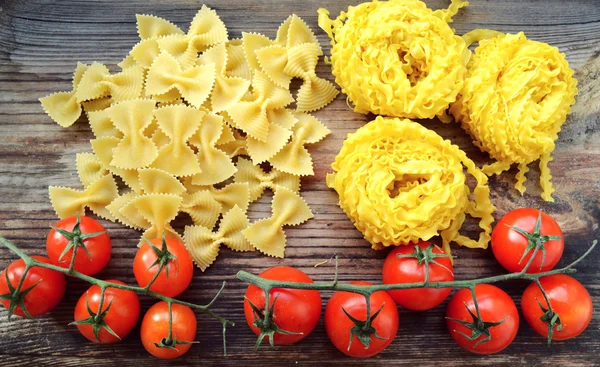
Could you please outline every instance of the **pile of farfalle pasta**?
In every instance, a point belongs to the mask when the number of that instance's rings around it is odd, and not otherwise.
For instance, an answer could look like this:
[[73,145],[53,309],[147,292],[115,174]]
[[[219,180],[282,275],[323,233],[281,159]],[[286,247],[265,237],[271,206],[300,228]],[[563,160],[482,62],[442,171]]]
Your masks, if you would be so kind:
[[[101,63],[78,64],[73,77],[73,90],[41,98],[42,105],[51,118],[64,127],[72,126],[84,111],[96,138],[90,141],[93,153],[78,153],[76,163],[83,190],[59,187],[49,187],[51,203],[60,218],[84,213],[86,206],[99,216],[144,231],[143,238],[157,238],[162,234],[183,240],[197,265],[204,270],[213,263],[222,244],[236,251],[258,250],[270,256],[283,257],[286,239],[282,226],[301,224],[313,216],[309,207],[299,194],[301,176],[313,174],[312,159],[306,147],[325,138],[330,132],[318,119],[308,113],[328,105],[339,93],[332,84],[316,75],[315,69],[322,51],[314,34],[299,17],[292,15],[280,26],[275,40],[253,33],[243,33],[242,39],[230,39],[225,25],[214,11],[203,5],[192,21],[187,33],[169,21],[149,15],[137,15],[137,28],[141,40],[119,65],[122,70],[113,74]],[[267,188],[274,191],[271,217],[250,224],[246,213],[250,203],[258,199]],[[186,227],[182,237],[170,224],[180,212],[188,213],[195,224]],[[303,80],[296,97],[289,90],[293,78]],[[125,184],[119,187],[116,176]]]
[[[327,9],[319,9],[319,25],[331,38],[331,65],[334,76],[356,112],[403,118],[437,118],[450,123],[453,116],[472,137],[475,145],[497,161],[478,169],[459,148],[410,120],[378,118],[348,137],[333,166],[335,172],[327,177],[328,185],[338,192],[341,206],[374,248],[426,240],[440,233],[447,251],[450,240],[469,247],[487,247],[494,208],[490,202],[486,175],[498,174],[518,164],[516,187],[523,194],[528,163],[540,160],[542,199],[553,201],[548,165],[558,133],[575,101],[577,90],[573,71],[556,47],[527,39],[523,33],[507,34],[485,29],[475,30],[461,37],[455,34],[448,24],[456,13],[469,4],[462,0],[452,0],[449,9],[432,11],[420,0],[391,0],[367,2],[349,8],[335,19],[330,19]],[[483,231],[477,241],[462,237],[458,231],[467,214],[480,218],[479,224]],[[465,185],[462,164],[477,181],[472,203],[467,199],[471,190]],[[476,40],[480,45],[472,52],[467,48]]]

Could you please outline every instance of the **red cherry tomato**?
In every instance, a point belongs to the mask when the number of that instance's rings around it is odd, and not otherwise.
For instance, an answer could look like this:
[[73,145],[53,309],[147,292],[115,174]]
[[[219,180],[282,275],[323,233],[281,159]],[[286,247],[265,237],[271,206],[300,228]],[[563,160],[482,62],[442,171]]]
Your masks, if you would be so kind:
[[[86,248],[78,247],[75,258],[74,269],[79,272],[88,275],[94,275],[103,269],[108,263],[111,257],[112,247],[110,238],[101,224],[92,218],[84,216],[80,216],[80,222],[76,227],[77,221],[77,216],[72,216],[57,222],[53,227],[66,231],[70,235],[62,234],[55,229],[51,229],[46,240],[46,248],[48,256],[54,265],[66,268],[70,266],[73,254],[73,246],[61,257],[66,247],[72,242],[84,237],[80,242]],[[87,238],[84,236],[94,233],[101,233],[105,233]]]
[[[168,269],[168,277],[165,267],[150,287],[151,290],[169,297],[175,297],[184,291],[189,285],[192,279],[193,273],[193,262],[186,248],[179,240],[171,238],[166,238],[167,250],[171,257],[166,266]],[[144,287],[152,280],[161,265],[155,263],[158,258],[156,250],[160,253],[163,251],[162,238],[156,238],[150,242],[155,246],[154,250],[148,243],[144,243],[138,250],[134,260],[134,274],[139,286]]]
[[[64,275],[56,271],[39,267],[31,267],[27,273],[19,290],[24,291],[33,287],[23,298],[23,305],[30,316],[35,317],[46,313],[55,308],[63,297],[65,292],[65,279]],[[11,263],[0,275],[0,295],[5,295],[11,293],[9,283],[15,290],[23,277],[26,266],[24,260],[20,259]],[[25,316],[26,314],[19,304],[14,310],[14,314],[20,316]],[[45,263],[50,263],[50,259],[39,256],[32,256],[33,259]],[[1,300],[2,304],[8,309],[10,309],[11,300]]]
[[[372,327],[376,330],[377,338],[374,334],[370,334],[370,342],[368,348],[355,336],[351,337],[351,329],[356,325],[346,314],[344,310],[356,320],[365,321],[367,314],[365,297],[359,294],[339,291],[334,293],[327,304],[325,312],[325,327],[329,338],[336,348],[348,356],[360,358],[366,358],[376,355],[388,346],[393,340],[397,333],[399,321],[398,311],[394,302],[390,295],[383,291],[373,293],[370,297],[371,306],[370,311],[371,316],[382,309],[372,322]],[[363,285],[373,285],[369,282],[355,281],[350,284]]]
[[[418,258],[408,257],[398,257],[398,255],[409,255],[415,253],[414,246],[407,245],[405,246],[398,246],[391,251],[384,262],[383,271],[383,284],[390,284],[416,283],[425,281],[425,263],[419,263]],[[387,291],[398,305],[408,309],[422,311],[434,308],[443,302],[451,292],[451,288],[417,288],[413,289]],[[431,260],[437,262],[437,264],[429,262],[429,281],[434,282],[442,282],[454,280],[453,268],[452,263],[449,257],[436,257]],[[427,256],[432,257],[438,255],[445,255],[445,252],[437,246],[429,249],[431,243],[426,241],[422,241],[417,244],[420,249],[418,256]],[[419,255],[426,252],[431,252],[424,255]]]
[[[110,305],[108,311],[103,318],[104,322],[119,336],[112,335],[106,328],[101,328],[98,340],[94,334],[92,325],[86,324],[78,324],[77,327],[81,334],[89,340],[98,343],[105,344],[117,342],[127,336],[132,330],[136,324],[140,313],[140,303],[137,294],[133,291],[125,290],[114,288],[106,288],[102,309],[104,313]],[[88,306],[94,314],[98,313],[101,296],[101,289],[98,285],[93,285],[81,296],[76,305],[74,313],[75,322],[87,319],[91,316],[88,310]],[[125,285],[123,282],[116,280],[108,280],[108,282],[116,284]]]
[[481,316],[481,321],[488,323],[495,323],[502,322],[498,325],[489,327],[490,339],[483,342],[486,336],[482,335],[474,340],[468,340],[466,336],[472,336],[472,330],[452,319],[470,323],[476,322],[469,312],[477,315],[470,289],[461,289],[455,293],[448,304],[446,316],[448,329],[453,339],[465,350],[479,354],[489,354],[496,353],[506,348],[513,340],[517,334],[519,323],[519,317],[517,309],[510,296],[499,288],[488,284],[480,284],[475,287],[475,291]]
[[[527,247],[534,242],[528,240],[524,234],[518,232],[517,228],[529,234],[533,233],[540,214],[539,210],[528,208],[521,208],[510,212],[501,218],[494,228],[491,239],[491,245],[495,257],[504,268],[510,272],[518,272],[524,269],[535,249]],[[541,213],[540,236],[553,236],[558,239],[545,241],[544,251],[539,250],[526,273],[536,273],[551,270],[559,261],[563,253],[564,247],[563,233],[555,220],[545,213]],[[527,255],[523,256],[527,250]]]
[[[155,304],[146,312],[141,325],[141,340],[144,347],[149,353],[158,358],[163,359],[171,359],[179,357],[187,352],[191,346],[189,343],[194,341],[197,327],[197,322],[195,314],[190,307],[178,304],[172,304],[172,338],[176,338],[173,345],[174,349],[156,346],[164,339],[168,337],[169,333],[169,315],[168,304],[162,301]],[[186,343],[176,343],[177,341]]]
[[[296,343],[310,334],[319,320],[322,306],[322,302],[319,292],[314,290],[286,289],[274,288],[270,290],[270,305],[275,301],[272,317],[277,327],[285,331],[295,333],[290,335],[275,332],[273,340],[274,344],[279,345]],[[251,307],[250,302],[263,312],[266,306],[265,295],[261,289],[254,285],[249,285],[245,295],[244,310],[247,323],[255,334],[259,335],[261,331],[255,324],[257,316]],[[300,270],[285,266],[279,266],[268,269],[259,276],[266,279],[295,282],[313,283],[312,279]],[[268,335],[264,340],[269,341]]]
[[[552,336],[552,340],[565,340],[573,338],[581,334],[591,322],[593,307],[590,295],[580,282],[569,276],[562,274],[558,274],[540,278],[540,283],[547,294],[554,312],[558,314],[562,327],[554,326],[554,331]],[[542,320],[544,312],[538,303],[538,300],[547,311],[548,305],[542,293],[536,283],[531,283],[525,290],[521,299],[521,306],[525,318],[528,324],[539,334],[546,337],[548,336],[548,323]]]

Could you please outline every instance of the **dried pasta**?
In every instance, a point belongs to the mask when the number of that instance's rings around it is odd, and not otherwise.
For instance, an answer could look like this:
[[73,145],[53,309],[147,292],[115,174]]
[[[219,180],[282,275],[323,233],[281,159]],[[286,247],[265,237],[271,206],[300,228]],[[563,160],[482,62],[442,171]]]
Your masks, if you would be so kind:
[[259,199],[267,188],[275,192],[278,187],[283,187],[288,189],[295,193],[299,193],[300,189],[300,177],[273,169],[267,173],[258,166],[254,165],[251,161],[243,158],[239,158],[237,164],[237,171],[234,177],[235,182],[240,183],[248,183],[249,187],[250,202],[253,202]]
[[270,256],[283,258],[286,244],[286,237],[283,228],[284,225],[293,226],[298,225],[312,218],[313,215],[307,203],[297,194],[283,187],[278,187],[275,192],[272,204],[272,215],[270,218],[262,219],[252,224],[247,228],[242,231],[243,235],[254,248],[265,254]]
[[353,105],[354,111],[365,114],[370,112],[380,115],[413,118],[424,118],[443,117],[446,110],[456,97],[462,87],[465,74],[468,52],[463,39],[455,34],[448,24],[460,8],[469,4],[462,0],[452,0],[449,9],[433,11],[420,0],[392,0],[366,2],[350,7],[347,12],[342,12],[335,20],[329,19],[329,12],[323,8],[319,9],[319,25],[330,37],[332,46],[331,55],[332,72],[337,83]]
[[[339,93],[332,84],[316,75],[316,66],[322,51],[315,35],[305,22],[293,14],[280,25],[275,40],[256,33],[243,33],[241,39],[229,39],[227,28],[214,10],[202,5],[186,31],[166,19],[147,14],[135,15],[139,40],[118,65],[122,70],[112,75],[106,65],[97,62],[87,65],[79,63],[73,77],[73,90],[40,98],[42,106],[52,119],[64,127],[72,125],[84,111],[95,138],[90,141],[93,153],[79,153],[76,159],[77,171],[84,190],[53,187],[49,189],[52,204],[59,217],[85,213],[86,206],[99,216],[144,232],[141,241],[164,235],[183,240],[199,267],[204,270],[215,261],[221,243],[239,252],[255,249],[241,232],[248,229],[247,235],[263,252],[282,257],[285,244],[284,225],[297,225],[313,216],[300,195],[300,175],[312,174],[311,158],[304,146],[323,139],[329,132],[317,119],[303,112],[323,108]],[[252,201],[258,200],[266,188],[274,190],[273,217],[250,225],[246,214]],[[184,240],[171,224],[179,213],[185,213],[195,225],[186,227]],[[296,97],[289,91],[292,78],[304,80]],[[286,108],[296,102],[295,109]],[[302,162],[290,162],[298,157]]]
[[187,226],[184,232],[185,244],[193,260],[202,271],[206,270],[216,259],[218,255],[220,246],[224,245],[235,251],[249,251],[254,250],[241,232],[249,226],[248,220],[243,210],[235,206],[224,215],[217,232],[213,232],[211,228],[200,226]]
[[[349,135],[332,166],[334,173],[327,175],[327,185],[336,190],[339,196],[339,204],[374,249],[415,243],[420,239],[427,240],[439,234],[442,238],[444,250],[450,254],[450,242],[473,248],[487,248],[491,232],[492,214],[496,208],[490,202],[487,178],[458,147],[417,123],[406,120],[379,117]],[[461,235],[459,231],[465,219],[466,214],[479,219],[479,225],[482,230],[477,241]],[[464,167],[478,182],[472,192],[466,184]],[[474,202],[468,198],[472,194]]]
[[479,40],[479,45],[475,50],[468,65],[468,74],[458,99],[449,110],[472,137],[475,145],[497,161],[482,168],[487,175],[499,174],[517,163],[518,170],[515,188],[522,193],[525,191],[525,174],[530,163],[539,159],[541,194],[544,200],[553,201],[550,171],[548,167],[558,134],[575,100],[577,90],[573,72],[563,54],[556,48],[544,43],[528,40],[522,32],[517,34],[505,34],[484,30],[475,30],[463,36],[469,44]]

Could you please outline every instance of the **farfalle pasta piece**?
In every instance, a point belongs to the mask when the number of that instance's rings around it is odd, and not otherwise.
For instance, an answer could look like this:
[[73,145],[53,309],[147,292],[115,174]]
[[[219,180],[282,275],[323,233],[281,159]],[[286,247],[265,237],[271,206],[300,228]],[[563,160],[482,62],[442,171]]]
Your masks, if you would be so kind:
[[268,111],[282,108],[295,101],[288,90],[280,87],[273,83],[265,74],[260,71],[256,70],[254,76],[252,84],[253,90],[250,100],[242,100],[234,106],[226,110],[236,127],[240,129],[255,139],[266,142],[268,138],[270,123],[268,119]]
[[333,101],[337,95],[338,91],[333,84],[326,80],[318,77],[316,74],[316,68],[321,51],[318,44],[310,43],[305,43],[293,47],[288,50],[288,60],[283,72],[290,76],[303,79],[304,81],[298,92],[297,99],[297,110],[301,112],[308,112],[315,111],[324,107]]
[[82,77],[88,67],[86,64],[78,63],[74,73],[72,81],[73,89],[69,92],[59,92],[48,95],[39,99],[44,110],[56,123],[63,127],[68,127],[74,124],[80,116],[82,110],[80,102],[77,98],[76,93]]
[[119,143],[121,139],[114,137],[104,137],[90,140],[93,152],[102,163],[104,167],[108,169],[111,173],[120,177],[124,183],[137,193],[141,193],[142,191],[140,184],[137,170],[133,170],[122,169],[112,165],[111,164],[113,157],[113,151]]
[[198,59],[199,65],[207,65],[214,64],[216,69],[216,75],[214,87],[210,96],[211,109],[214,113],[222,111],[229,108],[238,103],[248,90],[251,82],[241,77],[233,77],[226,74],[228,54],[225,42],[221,43],[204,52]]
[[118,102],[137,98],[141,97],[144,80],[144,70],[139,66],[134,66],[127,68],[116,74],[111,75],[107,67],[100,63],[94,62],[85,71],[77,88],[76,95],[78,103],[103,97],[110,95],[113,102]]
[[474,140],[474,144],[497,161],[482,168],[487,175],[498,174],[517,164],[519,170],[515,186],[522,194],[525,190],[525,174],[530,163],[540,159],[540,184],[542,188],[542,199],[553,202],[552,194],[554,190],[550,181],[550,174],[547,164],[551,159],[558,133],[574,103],[577,90],[574,74],[563,54],[558,49],[547,44],[527,39],[523,33],[507,34],[486,30],[475,30],[463,36],[469,44],[479,40],[479,45],[471,56],[468,66],[468,74],[458,99],[450,108],[451,113]]
[[117,221],[131,228],[138,229],[147,230],[151,225],[133,206],[127,210],[123,210],[131,201],[139,196],[139,194],[133,191],[129,191],[115,198],[106,208]]
[[295,193],[299,193],[300,189],[300,177],[273,169],[267,173],[247,159],[239,158],[237,164],[237,168],[238,170],[234,176],[234,181],[237,183],[248,183],[249,187],[250,202],[253,202],[259,199],[262,195],[265,189],[270,189],[275,192],[278,187],[284,187]]
[[176,176],[190,176],[202,172],[200,164],[193,150],[187,145],[187,141],[196,133],[205,115],[203,111],[183,105],[171,105],[155,110],[154,113],[159,129],[170,139],[169,143],[159,149],[158,155],[152,166],[168,172]]
[[213,193],[207,190],[205,190],[182,195],[183,200],[179,210],[190,215],[195,225],[197,225],[212,229],[215,225],[220,215],[223,211],[222,206],[213,196]]
[[274,45],[275,43],[267,37],[261,34],[256,33],[252,33],[242,32],[242,44],[246,61],[253,75],[255,70],[260,70],[260,63],[256,55],[256,51],[266,47]]
[[76,166],[79,178],[83,186],[87,187],[97,180],[103,177],[108,174],[108,170],[104,166],[95,154],[91,153],[76,153]]
[[260,220],[252,224],[242,232],[245,237],[252,246],[261,252],[270,256],[283,258],[286,244],[286,237],[283,228],[284,225],[293,226],[298,225],[312,218],[313,214],[305,201],[297,194],[283,187],[278,187],[275,192],[272,204],[272,217]]
[[85,215],[85,208],[88,207],[96,214],[105,219],[114,220],[111,214],[105,207],[116,198],[118,197],[118,189],[112,175],[108,174],[103,177],[96,180],[81,191],[69,188],[52,186],[49,187],[49,192],[50,200],[55,211],[59,218],[63,219],[70,216],[79,215]]
[[[316,37],[308,25],[299,17],[295,14],[292,14],[282,23],[277,32],[275,43],[290,49],[298,45],[309,43],[320,45]],[[319,55],[323,54],[319,46]]]
[[252,71],[246,59],[244,51],[243,41],[240,39],[235,39],[227,42],[226,46],[228,58],[227,59],[227,64],[226,75],[233,77],[240,77],[250,81],[252,80]]
[[432,11],[420,0],[391,0],[387,1],[371,1],[352,6],[333,20],[329,18],[329,12],[324,8],[319,9],[318,24],[331,38],[331,63],[336,82],[354,106],[354,111],[365,114],[371,112],[378,115],[412,118],[423,118],[444,117],[447,109],[456,99],[458,92],[462,89],[468,58],[468,51],[462,38],[455,35],[448,23],[453,15],[469,3],[462,0],[452,0],[450,8],[444,11]]
[[224,152],[215,147],[215,145],[221,134],[223,127],[223,121],[222,117],[212,114],[206,114],[197,133],[190,140],[190,144],[194,145],[198,150],[198,159],[201,169],[201,173],[194,175],[192,182],[196,185],[213,185],[224,181],[231,177],[236,171],[235,166],[228,155]]
[[180,196],[165,194],[146,194],[137,197],[130,201],[125,207],[120,210],[122,214],[129,219],[128,212],[137,212],[151,225],[144,233],[138,245],[138,247],[144,243],[143,238],[149,239],[160,238],[163,234],[167,237],[183,240],[179,234],[171,227],[170,223],[177,215],[182,199]]
[[304,113],[297,113],[296,116],[299,121],[294,125],[293,129],[294,133],[291,142],[286,145],[282,150],[269,160],[272,166],[281,171],[300,176],[314,174],[312,159],[309,152],[304,146],[306,144],[314,144],[325,138],[330,132],[328,128],[314,116]]
[[215,11],[203,5],[194,18],[191,23],[187,34],[181,35],[172,35],[158,38],[157,41],[161,50],[165,51],[174,56],[183,69],[191,68],[196,62],[197,56],[199,52],[203,52],[211,46],[228,41],[228,33],[225,25]]
[[185,33],[180,28],[171,22],[165,19],[152,15],[140,14],[136,14],[137,31],[141,40],[149,39],[164,36],[175,34],[179,34],[183,35]]
[[107,109],[100,110],[87,112],[88,121],[91,128],[94,134],[97,138],[106,137],[112,137],[121,138],[123,137],[123,133],[117,129],[111,120],[108,113]]
[[136,169],[146,167],[154,162],[158,155],[158,149],[151,139],[145,136],[142,132],[151,124],[153,117],[153,110],[155,106],[155,102],[151,100],[139,99],[119,103],[110,107],[107,112],[115,127],[124,134],[118,145],[114,148],[112,160],[110,165],[124,169]]
[[200,269],[204,272],[215,260],[218,255],[220,246],[224,245],[235,251],[249,251],[254,250],[241,232],[248,227],[249,223],[247,218],[243,210],[236,206],[223,215],[218,232],[213,232],[211,228],[200,226],[186,226],[184,233],[185,244],[193,260]]
[[[334,173],[327,175],[327,185],[338,192],[340,206],[375,250],[390,246],[407,245],[441,235],[445,252],[450,254],[450,241],[471,248],[487,248],[491,233],[492,213],[496,210],[490,200],[486,175],[455,145],[417,123],[407,120],[378,117],[347,137],[332,166]],[[461,235],[459,231],[465,219],[466,214],[479,219],[479,225],[482,230],[477,241]],[[476,186],[472,191],[466,184],[464,169],[476,179]]]
[[215,64],[202,65],[191,67],[183,71],[175,58],[167,52],[163,52],[154,59],[154,60],[148,71],[146,82],[146,92],[153,96],[166,94],[176,89],[187,102],[196,108],[200,108],[209,96],[213,87],[216,75]]
[[139,169],[138,174],[140,185],[144,193],[149,194],[149,193],[156,194],[164,194],[183,195],[186,191],[186,189],[180,181],[168,172],[155,168],[146,168],[144,169]]
[[235,157],[239,155],[248,155],[247,148],[247,137],[242,135],[239,131],[235,130],[233,132],[234,140],[230,141],[226,143],[218,144],[217,147],[220,150],[224,152],[231,158]]

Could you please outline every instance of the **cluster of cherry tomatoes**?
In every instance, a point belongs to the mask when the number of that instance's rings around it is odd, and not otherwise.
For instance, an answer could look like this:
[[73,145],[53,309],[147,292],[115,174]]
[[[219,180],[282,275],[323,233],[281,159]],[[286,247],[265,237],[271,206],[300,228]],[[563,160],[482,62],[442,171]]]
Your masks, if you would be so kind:
[[[374,292],[370,297],[370,317],[368,321],[366,298],[361,294],[339,291],[334,293],[326,305],[324,320],[327,335],[337,349],[351,357],[371,357],[383,350],[392,342],[398,330],[399,316],[396,304],[406,309],[422,311],[437,307],[451,294],[451,288],[415,288],[409,289]],[[515,304],[509,295],[498,287],[488,284],[477,284],[474,289],[477,302],[477,309],[469,288],[459,289],[449,301],[446,312],[447,326],[452,338],[463,348],[474,353],[487,354],[499,352],[508,346],[516,336],[519,325],[519,315]],[[510,212],[499,221],[492,234],[492,247],[495,257],[504,268],[511,272],[521,272],[529,262],[526,273],[537,273],[551,270],[561,258],[564,248],[562,231],[554,219],[534,209],[525,208]],[[521,298],[521,309],[528,324],[539,334],[553,340],[571,339],[583,332],[591,321],[592,301],[588,292],[577,280],[563,273],[540,278],[540,283],[552,307],[550,312],[545,296],[534,281],[526,288]],[[267,331],[277,331],[264,337],[274,344],[291,344],[309,336],[320,318],[322,303],[319,292],[315,290],[272,288],[270,294],[272,325],[267,325]],[[421,242],[416,246],[399,246],[389,253],[383,266],[383,284],[417,283],[424,281],[428,266],[428,282],[448,282],[454,280],[452,260],[438,247],[431,247],[428,242]],[[257,335],[265,334],[264,320],[265,294],[258,286],[250,285],[247,289],[244,306],[247,323]],[[311,278],[300,270],[283,266],[267,269],[260,276],[266,279],[294,282],[312,283]],[[366,282],[351,282],[357,285],[370,285]],[[429,259],[427,264],[423,263],[424,255]],[[537,245],[536,257],[531,259]]]
[[[47,257],[33,256],[36,260],[69,269],[72,262],[74,271],[91,276],[101,271],[110,261],[112,249],[111,241],[103,226],[92,218],[83,216],[67,218],[56,223],[48,235],[46,243]],[[140,314],[140,302],[136,291],[107,287],[102,295],[101,286],[93,285],[79,298],[74,310],[74,323],[83,336],[95,343],[114,343],[127,336],[137,324]],[[4,295],[2,302],[11,314],[34,317],[47,313],[57,306],[65,293],[66,283],[64,274],[53,270],[39,267],[31,267],[24,277],[26,263],[20,259],[10,264],[0,275],[0,295]],[[193,263],[184,245],[177,240],[156,238],[140,247],[135,257],[133,265],[135,277],[140,287],[145,287],[151,282],[150,290],[168,297],[174,297],[183,292],[191,282],[193,271]],[[144,316],[141,326],[141,340],[145,349],[154,356],[166,359],[178,357],[188,351],[196,334],[197,321],[193,310],[186,305],[171,304],[171,331],[169,324],[169,308],[166,302],[161,301],[150,307]],[[120,280],[106,280],[110,283],[124,285]],[[160,262],[161,256],[167,256],[162,268]],[[21,294],[16,297],[9,297],[16,291]],[[73,260],[73,252],[78,247]]]

